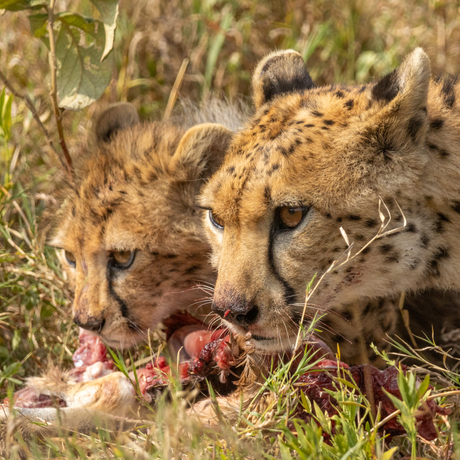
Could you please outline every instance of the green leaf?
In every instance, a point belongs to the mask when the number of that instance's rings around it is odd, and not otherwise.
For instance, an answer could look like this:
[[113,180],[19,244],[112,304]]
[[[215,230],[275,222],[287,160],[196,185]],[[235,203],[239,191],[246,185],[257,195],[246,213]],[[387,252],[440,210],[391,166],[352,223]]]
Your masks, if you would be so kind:
[[2,119],[2,127],[4,131],[6,141],[7,140],[8,141],[11,137],[12,118],[11,113],[13,99],[13,95],[8,96],[10,97],[6,97],[6,102],[3,108]]
[[430,384],[430,378],[429,374],[427,374],[421,385],[419,387],[417,391],[417,395],[419,400],[424,396]]
[[[136,384],[135,387],[136,391],[139,392],[139,396],[142,396],[139,382],[136,368],[134,365],[134,361],[130,351],[129,353],[130,359],[130,360],[133,371],[135,383]],[[129,379],[129,374],[128,377]]]
[[314,282],[317,276],[317,273],[315,273],[310,281],[307,285],[306,290],[306,294],[308,295],[312,288]]
[[111,81],[113,66],[113,56],[101,62],[104,49],[105,35],[103,24],[99,21],[73,13],[61,13],[55,16],[61,23],[61,28],[56,40],[56,57],[58,65],[57,85],[60,107],[72,110],[79,110],[89,105],[101,96]]
[[395,396],[389,393],[384,389],[383,390],[384,392],[389,398],[392,402],[395,407],[400,411],[402,415],[410,415],[410,411],[406,405],[404,401],[401,400]]
[[111,348],[107,347],[107,349],[119,371],[123,373],[128,379],[130,379],[128,370],[122,356],[121,355],[118,349],[117,351],[117,355]]
[[[95,19],[90,17],[86,17],[76,13],[65,12],[55,14],[55,19],[61,22],[65,29],[67,28],[68,31],[73,29],[68,29],[75,27],[83,32],[88,35],[84,39],[83,45],[87,46],[89,41],[90,44],[94,40],[99,41],[99,45],[103,44],[104,39],[104,35],[100,29],[101,22]],[[77,45],[81,43],[77,43]]]
[[116,26],[117,22],[119,1],[117,0],[90,0],[98,10],[101,16],[102,21],[104,25],[105,35],[105,46],[102,55],[101,60],[104,60],[112,49],[114,44]]
[[312,30],[309,34],[301,52],[303,60],[307,62],[314,52],[320,45],[323,41],[331,28],[332,20],[328,20],[323,24],[315,25]]
[[17,384],[21,384],[21,382],[13,377],[14,375],[20,371],[21,367],[22,364],[19,362],[15,362],[3,367],[3,369],[0,373],[0,385],[6,380]]
[[21,341],[21,335],[19,330],[15,330],[13,335],[12,344],[12,350],[15,351],[18,347]]
[[408,379],[407,377],[410,377],[410,373],[408,373],[408,376],[406,377],[401,369],[400,368],[397,379],[398,387],[400,391],[403,401],[407,404],[410,400],[410,390],[409,386]]
[[289,447],[281,441],[280,442],[279,446],[281,458],[283,460],[292,460],[292,458]]
[[7,142],[11,136],[12,118],[11,114],[13,98],[13,95],[7,96],[5,92],[5,87],[0,95],[0,128],[2,135]]
[[343,378],[337,377],[335,377],[335,381],[336,380],[346,386],[352,389],[357,389],[357,385]]
[[381,460],[392,460],[394,455],[396,452],[398,448],[397,446],[390,449],[384,453],[383,454],[381,457]]
[[332,429],[331,420],[329,417],[324,414],[316,402],[317,401],[313,401],[314,412],[317,420],[322,428],[324,432],[330,434]]
[[307,413],[311,413],[312,412],[312,408],[310,400],[306,397],[303,391],[300,391],[301,401],[301,403],[303,407]]
[[44,0],[0,0],[0,10],[14,11],[18,11],[36,8],[39,7],[46,6],[47,2]]
[[[46,36],[48,32],[47,28],[48,18],[48,14],[44,13],[39,13],[29,16],[29,21],[32,34],[37,38],[41,38],[42,39]],[[47,46],[49,47],[48,41]]]
[[214,39],[210,41],[210,47],[207,58],[205,76],[204,93],[208,92],[211,86],[213,73],[221,50],[225,40],[225,34],[230,27],[234,18],[233,12],[229,3],[222,10],[222,17],[219,31],[214,38]]

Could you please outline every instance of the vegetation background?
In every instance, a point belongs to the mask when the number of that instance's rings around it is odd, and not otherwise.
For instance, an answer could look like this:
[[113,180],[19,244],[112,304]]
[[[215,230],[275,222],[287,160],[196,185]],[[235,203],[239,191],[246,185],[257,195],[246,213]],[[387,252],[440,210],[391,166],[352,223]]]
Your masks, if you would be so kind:
[[[64,111],[63,122],[71,155],[78,155],[78,146],[87,135],[92,114],[108,102],[129,101],[135,105],[144,119],[162,118],[174,83],[185,58],[189,60],[180,91],[180,97],[199,103],[213,94],[233,100],[244,99],[249,103],[251,74],[258,60],[274,49],[293,48],[302,54],[314,81],[319,85],[341,82],[367,82],[394,69],[406,54],[418,46],[423,47],[431,59],[434,74],[457,74],[460,69],[460,2],[449,0],[285,0],[248,0],[223,2],[214,0],[121,0],[114,54],[113,80],[99,101],[79,112]],[[62,167],[22,100],[14,97],[11,108],[12,118],[0,127],[0,399],[11,385],[20,385],[24,377],[42,372],[51,360],[68,363],[76,343],[76,329],[70,322],[70,295],[54,249],[46,246],[46,238],[52,227],[52,217],[58,207],[56,197],[64,179]],[[30,97],[57,145],[57,135],[49,96],[50,78],[46,46],[31,34],[27,13],[5,12],[0,15],[0,68],[17,89]],[[57,9],[93,15],[95,10],[87,0],[57,1]],[[113,450],[102,455],[116,456]]]

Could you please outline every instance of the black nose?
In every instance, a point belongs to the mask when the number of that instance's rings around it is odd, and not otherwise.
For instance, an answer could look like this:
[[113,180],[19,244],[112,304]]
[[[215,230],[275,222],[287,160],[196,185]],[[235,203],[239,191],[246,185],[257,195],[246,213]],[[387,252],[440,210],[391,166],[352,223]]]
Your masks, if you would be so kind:
[[218,305],[213,302],[212,308],[217,314],[228,321],[238,326],[245,327],[249,325],[254,323],[257,319],[259,312],[259,310],[257,306],[250,304],[245,305],[244,307],[237,305],[238,306],[232,305],[227,308]]
[[87,317],[87,318],[83,320],[80,316],[76,314],[73,319],[74,323],[80,327],[87,330],[100,333],[101,332],[103,328],[105,323],[105,318]]

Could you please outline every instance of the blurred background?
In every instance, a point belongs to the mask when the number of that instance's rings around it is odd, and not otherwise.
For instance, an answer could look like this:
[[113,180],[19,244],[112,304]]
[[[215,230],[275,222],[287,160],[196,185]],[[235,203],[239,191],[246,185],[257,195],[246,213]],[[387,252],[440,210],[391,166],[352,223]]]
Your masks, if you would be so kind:
[[[434,74],[458,73],[460,69],[460,1],[342,0],[278,0],[221,2],[212,0],[121,0],[114,53],[115,64],[111,83],[99,101],[79,112],[65,112],[62,117],[71,154],[77,155],[79,144],[86,138],[91,117],[100,105],[124,100],[134,103],[144,119],[162,118],[174,83],[184,60],[189,60],[178,96],[199,103],[213,95],[234,101],[242,99],[249,104],[251,74],[258,60],[271,50],[292,48],[301,53],[316,84],[367,82],[394,69],[406,54],[419,45],[430,55]],[[62,167],[21,99],[12,100],[12,115],[7,132],[0,136],[0,396],[4,395],[8,384],[17,384],[19,377],[42,370],[50,353],[64,361],[69,360],[76,336],[70,322],[69,296],[54,250],[44,245],[57,207],[56,193],[63,184]],[[15,86],[30,97],[46,127],[57,144],[56,132],[49,95],[50,79],[46,46],[31,35],[27,13],[6,13],[0,15],[0,68]],[[69,10],[94,16],[94,9],[88,1],[57,1],[57,11]]]

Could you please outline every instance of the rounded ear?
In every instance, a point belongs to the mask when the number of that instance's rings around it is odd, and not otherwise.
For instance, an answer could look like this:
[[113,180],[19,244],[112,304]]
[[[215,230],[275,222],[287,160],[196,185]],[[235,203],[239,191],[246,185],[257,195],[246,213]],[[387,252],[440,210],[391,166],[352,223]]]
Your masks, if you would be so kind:
[[94,129],[96,140],[98,144],[109,142],[117,132],[139,123],[139,117],[134,105],[127,103],[119,103],[110,106],[98,115],[94,125]]
[[273,52],[260,61],[254,73],[252,81],[253,89],[253,97],[256,109],[276,96],[280,94],[292,92],[297,92],[310,89],[314,87],[313,81],[306,69],[302,56],[297,52],[293,50],[285,50]]
[[369,145],[365,149],[370,152],[376,150],[382,154],[386,161],[397,156],[404,157],[407,162],[411,155],[416,155],[420,164],[420,155],[424,150],[417,148],[426,137],[428,126],[427,99],[431,76],[431,68],[429,58],[421,48],[417,48],[405,59],[401,66],[380,80],[371,87],[369,95],[374,101],[378,101],[381,106],[379,110],[370,114],[361,130],[362,139]]
[[419,47],[414,50],[404,61],[399,68],[389,74],[376,83],[372,89],[372,97],[380,101],[390,102],[398,96],[398,108],[407,108],[410,112],[422,107],[426,108],[428,92],[431,76],[431,67],[429,59],[423,49]]
[[173,156],[172,161],[173,167],[180,169],[185,170],[189,179],[203,178],[212,175],[219,168],[223,161],[226,152],[234,133],[220,124],[204,123],[195,126],[186,131],[179,144]]

